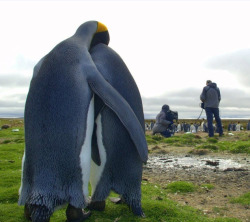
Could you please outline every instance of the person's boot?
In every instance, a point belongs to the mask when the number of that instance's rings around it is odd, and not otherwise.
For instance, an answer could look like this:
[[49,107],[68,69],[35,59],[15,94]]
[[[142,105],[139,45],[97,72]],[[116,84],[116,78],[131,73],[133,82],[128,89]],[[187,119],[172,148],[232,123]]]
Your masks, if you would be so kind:
[[91,214],[91,213],[89,210],[86,214],[81,208],[76,208],[73,206],[69,204],[66,210],[66,212],[67,222],[81,222],[88,218]]

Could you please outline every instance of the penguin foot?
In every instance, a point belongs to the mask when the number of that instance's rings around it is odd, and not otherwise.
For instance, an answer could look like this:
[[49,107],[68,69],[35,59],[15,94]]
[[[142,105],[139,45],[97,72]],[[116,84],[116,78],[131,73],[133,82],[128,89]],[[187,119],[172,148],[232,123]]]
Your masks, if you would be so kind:
[[145,212],[143,212],[141,207],[137,207],[131,206],[133,214],[137,216],[145,218],[146,217],[144,213]]
[[24,211],[24,215],[27,220],[30,220],[34,222],[49,222],[50,220],[50,216],[52,215],[52,211],[47,208],[46,206],[30,204],[25,204]]
[[66,214],[67,220],[66,222],[81,222],[88,218],[89,216],[90,218],[91,213],[89,210],[86,214],[81,208],[76,208],[73,206],[69,204],[66,210]]
[[104,211],[106,203],[105,201],[92,201],[94,202],[90,202],[89,206],[88,204],[88,209],[91,210]]
[[24,209],[24,215],[25,219],[32,221],[31,220],[31,213],[27,204],[25,204]]

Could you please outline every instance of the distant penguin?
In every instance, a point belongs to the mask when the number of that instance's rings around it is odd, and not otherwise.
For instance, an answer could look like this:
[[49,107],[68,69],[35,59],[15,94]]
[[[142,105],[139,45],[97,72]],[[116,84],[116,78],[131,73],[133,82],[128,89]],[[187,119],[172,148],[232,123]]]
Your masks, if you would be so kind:
[[[134,214],[140,216],[144,216],[141,206],[141,186],[143,162],[147,162],[147,151],[146,147],[137,148],[130,136],[128,129],[125,128],[122,122],[111,109],[104,104],[99,98],[95,98],[95,113],[96,125],[93,136],[92,151],[91,175],[90,179],[92,191],[91,201],[89,208],[92,209],[99,208],[99,210],[103,210],[105,206],[105,201],[111,190],[121,195],[123,199],[131,208]],[[103,76],[121,95],[129,104],[137,117],[141,128],[145,131],[143,110],[141,97],[139,91],[135,82],[127,67],[118,54],[105,44],[99,44],[90,50],[93,60],[98,70]],[[144,152],[146,156],[140,156],[140,152]],[[139,124],[134,121],[133,124]]]
[[[19,205],[25,205],[25,214],[26,218],[36,222],[44,222],[49,220],[56,207],[66,204],[69,204],[66,211],[67,221],[82,221],[90,215],[81,210],[87,206],[88,188],[91,160],[91,144],[94,125],[94,95],[98,96],[116,115],[123,123],[126,129],[130,131],[130,135],[137,148],[142,150],[147,147],[143,131],[136,116],[128,103],[103,77],[97,69],[88,51],[98,43],[109,44],[109,34],[106,26],[96,21],[90,21],[81,25],[73,36],[63,41],[53,48],[35,67],[25,106],[25,149],[22,167],[22,183],[20,189]],[[146,153],[139,153],[143,158]]]

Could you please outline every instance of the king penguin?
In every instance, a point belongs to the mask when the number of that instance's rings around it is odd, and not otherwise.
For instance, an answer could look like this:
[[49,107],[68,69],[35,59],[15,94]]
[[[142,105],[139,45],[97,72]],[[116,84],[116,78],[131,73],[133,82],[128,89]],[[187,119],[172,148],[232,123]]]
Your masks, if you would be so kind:
[[[95,96],[95,124],[93,136],[92,151],[91,176],[90,180],[92,192],[91,202],[88,209],[93,209],[97,208],[103,210],[105,206],[105,201],[111,190],[121,195],[123,199],[132,210],[135,215],[140,216],[144,216],[141,206],[141,184],[143,163],[147,161],[146,157],[141,158],[139,153],[129,133],[112,109],[105,105],[101,99]],[[144,130],[144,119],[142,102],[139,90],[130,72],[120,56],[116,52],[106,45],[99,44],[90,50],[92,58],[98,70],[103,76],[120,94],[129,104],[139,121],[138,123],[132,122],[136,124]],[[147,148],[143,151],[147,154]]]
[[113,111],[128,131],[141,157],[146,158],[147,154],[145,150],[147,146],[143,130],[140,126],[139,121],[127,101],[118,93],[116,89],[105,80],[96,67],[89,52],[91,48],[100,43],[107,45],[109,41],[109,34],[105,25],[96,21],[89,21],[84,23],[79,27],[74,35],[58,44],[46,55],[41,59],[35,67],[25,105],[25,149],[22,164],[22,178],[20,190],[19,205],[25,205],[25,214],[26,218],[36,222],[48,222],[56,207],[68,204],[66,212],[67,221],[82,221],[90,215],[81,210],[88,205],[88,186],[90,174],[92,137],[94,126],[94,97],[98,96],[103,103]]

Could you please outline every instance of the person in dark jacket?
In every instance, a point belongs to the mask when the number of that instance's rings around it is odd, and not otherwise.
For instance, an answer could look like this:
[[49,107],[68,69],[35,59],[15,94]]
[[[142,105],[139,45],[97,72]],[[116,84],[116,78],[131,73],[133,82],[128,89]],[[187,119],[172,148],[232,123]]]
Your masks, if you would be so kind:
[[156,117],[156,121],[152,130],[153,131],[153,135],[157,133],[159,133],[164,136],[167,137],[169,136],[168,133],[167,129],[168,127],[171,123],[171,122],[167,120],[168,111],[170,110],[170,109],[168,105],[164,105],[163,104],[162,109],[158,115]]
[[207,118],[208,129],[209,137],[213,137],[214,136],[213,121],[213,117],[214,117],[218,127],[218,131],[220,136],[224,135],[223,134],[222,124],[221,121],[219,113],[219,105],[221,98],[221,96],[219,88],[218,88],[216,83],[214,83],[210,80],[207,80],[206,82],[206,86],[204,87],[202,92],[200,96],[200,99],[203,103],[204,101],[204,106]]
[[250,130],[250,119],[247,124],[246,130]]

